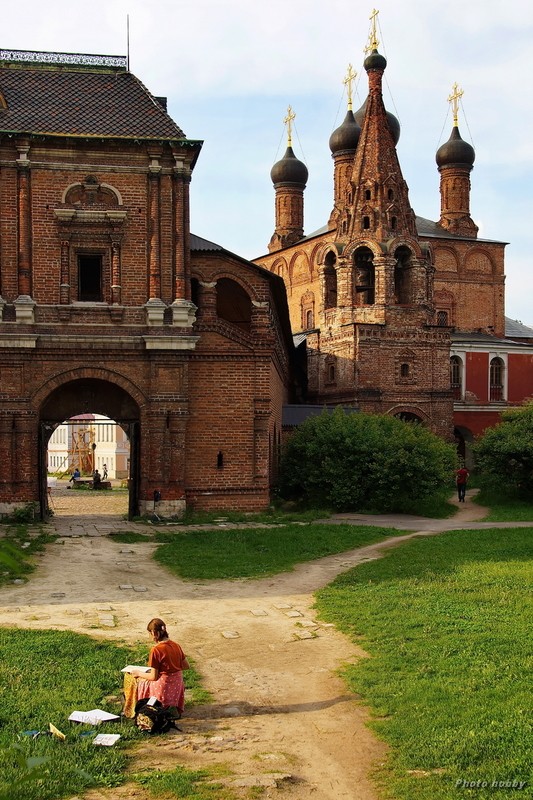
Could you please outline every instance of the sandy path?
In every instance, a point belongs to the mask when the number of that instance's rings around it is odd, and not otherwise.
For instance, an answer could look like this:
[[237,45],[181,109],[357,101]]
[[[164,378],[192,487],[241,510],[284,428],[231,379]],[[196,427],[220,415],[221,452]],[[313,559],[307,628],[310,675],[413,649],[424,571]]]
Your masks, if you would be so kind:
[[[186,582],[170,575],[150,559],[154,546],[151,542],[129,545],[115,543],[105,535],[111,529],[135,529],[132,523],[119,523],[117,518],[59,516],[53,522],[61,537],[47,548],[28,584],[0,589],[0,624],[20,627],[65,629],[132,643],[144,638],[146,622],[153,616],[164,617],[172,635],[194,659],[214,697],[213,704],[189,709],[177,732],[142,742],[133,766],[170,769],[175,763],[194,768],[216,763],[230,765],[233,775],[227,780],[239,796],[246,797],[250,786],[264,786],[263,798],[289,797],[293,800],[378,800],[369,776],[373,767],[387,756],[385,746],[374,738],[365,725],[368,714],[335,673],[342,664],[354,662],[366,655],[332,627],[315,621],[312,592],[355,564],[379,557],[382,551],[414,535],[431,535],[450,528],[450,521],[424,521],[406,518],[378,518],[373,521],[397,527],[413,525],[418,532],[304,565],[289,573],[261,580]],[[144,797],[143,789],[129,785],[120,789],[92,791],[84,795],[87,799]],[[482,517],[485,511],[468,502],[459,508],[454,528]],[[368,521],[359,515],[339,515],[337,522]]]

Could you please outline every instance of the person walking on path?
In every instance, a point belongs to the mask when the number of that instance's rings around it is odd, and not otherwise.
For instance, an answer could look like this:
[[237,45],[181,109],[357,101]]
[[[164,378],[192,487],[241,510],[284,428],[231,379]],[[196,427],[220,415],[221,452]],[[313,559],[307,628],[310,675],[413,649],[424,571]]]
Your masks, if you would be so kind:
[[459,502],[465,502],[466,487],[469,476],[469,472],[464,465],[456,471],[456,483],[458,495]]

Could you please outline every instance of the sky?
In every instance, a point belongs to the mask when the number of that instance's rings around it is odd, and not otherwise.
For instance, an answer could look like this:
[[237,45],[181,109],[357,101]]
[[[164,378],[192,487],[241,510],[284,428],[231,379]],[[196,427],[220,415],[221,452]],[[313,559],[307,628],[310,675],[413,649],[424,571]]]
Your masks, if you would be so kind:
[[129,47],[130,69],[154,95],[168,97],[168,112],[189,138],[205,141],[191,182],[191,231],[249,260],[265,253],[274,228],[274,192],[270,176],[271,166],[284,155],[286,144],[285,118],[289,104],[294,111],[293,149],[310,171],[304,198],[306,235],[326,224],[333,202],[333,164],[328,144],[331,132],[343,122],[347,106],[343,80],[350,62],[359,74],[354,86],[354,111],[367,96],[367,77],[362,66],[372,10],[377,8],[379,49],[388,61],[384,84],[384,104],[401,122],[401,135],[397,150],[415,214],[436,221],[440,215],[439,176],[435,161],[436,149],[450,137],[453,121],[448,98],[455,82],[464,91],[459,110],[460,135],[475,147],[476,159],[471,178],[471,215],[479,227],[479,237],[509,243],[506,249],[506,315],[533,326],[533,90],[533,4],[528,0],[515,0],[512,7],[498,0],[401,0],[385,0],[375,5],[345,0],[147,0],[97,0],[79,5],[65,0],[26,0],[22,8],[11,2],[2,9],[0,48],[7,49],[126,55]]

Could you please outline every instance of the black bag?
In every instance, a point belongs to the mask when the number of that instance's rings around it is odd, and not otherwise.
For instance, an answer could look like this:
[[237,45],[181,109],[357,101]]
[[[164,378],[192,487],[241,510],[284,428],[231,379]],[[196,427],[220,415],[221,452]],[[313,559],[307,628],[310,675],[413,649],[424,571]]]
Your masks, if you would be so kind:
[[169,710],[164,708],[160,701],[156,700],[152,703],[149,703],[149,698],[143,698],[136,702],[135,710],[134,723],[141,731],[152,734],[164,733],[172,728],[180,730],[176,725],[173,717]]

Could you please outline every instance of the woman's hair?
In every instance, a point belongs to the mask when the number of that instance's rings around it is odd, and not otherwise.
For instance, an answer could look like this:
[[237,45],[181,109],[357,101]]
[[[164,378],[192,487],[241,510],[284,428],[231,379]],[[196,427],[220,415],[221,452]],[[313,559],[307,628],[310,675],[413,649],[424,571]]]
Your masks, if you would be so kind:
[[156,641],[159,642],[168,639],[168,633],[164,621],[158,618],[154,618],[147,624],[147,630],[152,633]]

